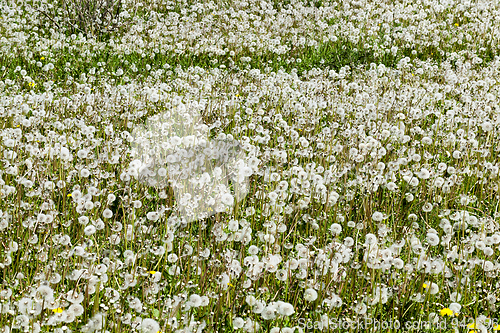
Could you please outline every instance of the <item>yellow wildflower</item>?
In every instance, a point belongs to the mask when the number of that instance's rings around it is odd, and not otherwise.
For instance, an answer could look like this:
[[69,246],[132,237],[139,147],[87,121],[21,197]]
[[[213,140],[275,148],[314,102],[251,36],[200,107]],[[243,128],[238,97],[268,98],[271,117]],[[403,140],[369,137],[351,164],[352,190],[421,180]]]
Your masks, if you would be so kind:
[[456,25],[458,28],[459,24],[460,23],[455,23],[455,27]]
[[453,310],[452,310],[448,308],[444,308],[440,310],[441,317],[442,316],[447,316],[445,315],[452,316],[453,316]]
[[149,274],[153,275],[157,272],[153,270],[148,272],[150,273]]
[[42,56],[41,59],[42,60],[46,59]]
[[55,313],[62,313],[63,311],[63,309],[59,307],[58,308],[51,310]]
[[468,323],[467,328],[472,329],[476,329],[477,327],[475,323],[476,322],[473,322],[469,324]]

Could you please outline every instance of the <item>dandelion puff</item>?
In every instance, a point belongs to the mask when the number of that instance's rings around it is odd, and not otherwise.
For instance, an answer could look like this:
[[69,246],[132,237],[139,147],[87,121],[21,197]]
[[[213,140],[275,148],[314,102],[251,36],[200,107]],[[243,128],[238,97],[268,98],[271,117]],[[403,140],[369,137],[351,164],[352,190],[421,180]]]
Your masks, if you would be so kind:
[[371,233],[367,233],[365,237],[365,243],[368,245],[374,245],[378,243],[377,236]]
[[88,151],[84,149],[82,149],[77,152],[77,156],[81,159],[83,159],[87,158],[88,154]]
[[355,242],[353,238],[351,237],[346,237],[344,240],[344,245],[347,247],[351,247],[353,246]]
[[393,192],[397,190],[398,188],[398,186],[393,182],[388,182],[386,186],[389,191]]
[[233,327],[234,329],[238,329],[243,328],[243,327],[245,323],[244,319],[241,318],[241,317],[237,317],[233,319]]
[[361,302],[355,306],[353,310],[358,314],[361,315],[365,314],[367,310],[367,307],[365,303]]
[[80,172],[80,175],[85,178],[90,176],[90,171],[88,169],[84,168],[82,168]]
[[103,217],[107,219],[111,218],[113,216],[113,212],[108,208],[106,208],[103,212]]
[[485,255],[486,256],[490,256],[494,254],[494,250],[490,247],[485,247],[483,251],[483,252]]
[[252,245],[247,249],[249,250],[247,250],[250,255],[257,255],[259,252],[259,248],[257,246],[253,245]]
[[83,225],[87,225],[89,221],[89,218],[86,216],[81,216],[78,218],[78,222]]
[[283,269],[280,269],[276,271],[276,278],[281,281],[286,281],[288,277],[288,275],[287,270]]
[[424,282],[424,289],[429,290],[429,293],[433,295],[438,293],[439,291],[439,287],[436,283],[432,283],[428,281]]
[[149,318],[145,318],[147,319],[143,319],[140,327],[140,331],[144,333],[157,333],[159,330],[160,332],[160,327],[157,321],[153,319]]
[[462,307],[459,303],[453,302],[455,303],[451,303],[448,308],[454,312],[454,314],[459,314]]
[[159,218],[159,213],[157,212],[148,212],[146,216],[148,220],[155,221],[157,221]]
[[249,318],[247,318],[245,322],[245,324],[243,328],[245,331],[250,333],[257,332],[260,330],[260,325],[257,321],[253,321]]
[[423,144],[428,145],[432,144],[432,142],[433,142],[431,138],[427,137],[423,137],[421,141]]
[[40,300],[49,301],[53,299],[53,290],[50,286],[44,285],[42,285],[37,288],[36,293],[37,299]]
[[292,315],[295,312],[292,304],[285,302],[283,302],[280,306],[278,310],[281,315],[288,316]]
[[229,193],[224,193],[221,197],[221,201],[224,205],[228,206],[232,206],[234,203],[234,197]]
[[265,304],[263,302],[259,301],[257,301],[252,308],[252,310],[254,313],[261,314],[265,307]]
[[427,213],[432,211],[433,207],[434,206],[430,203],[425,203],[423,207],[422,208],[423,211]]
[[304,299],[309,302],[312,302],[316,300],[318,296],[317,291],[311,288],[307,288],[309,289],[306,289],[304,295]]
[[412,193],[406,193],[405,196],[406,201],[411,202],[414,200],[414,197]]
[[80,316],[84,313],[84,309],[83,306],[77,303],[71,304],[68,310],[72,312],[75,316]]
[[78,303],[78,304],[83,302],[84,298],[84,294],[71,290],[69,291],[68,291],[66,295],[66,299],[70,302],[74,304]]
[[200,296],[196,294],[192,294],[189,299],[190,302],[193,307],[197,307],[201,306],[202,301]]
[[491,122],[486,121],[482,123],[481,126],[483,130],[483,131],[488,132],[493,130],[493,126]]
[[275,319],[275,308],[271,306],[268,306],[264,308],[264,309],[261,313],[262,318],[266,320],[270,320]]
[[257,299],[252,295],[247,295],[245,298],[245,302],[250,306],[255,306],[253,305],[257,304]]
[[419,182],[419,180],[415,177],[414,177],[410,180],[409,184],[414,187],[418,186]]
[[16,317],[14,323],[13,328],[28,327],[29,327],[30,320],[29,320],[28,316],[21,314]]
[[340,234],[342,230],[342,226],[341,225],[337,223],[333,223],[330,227],[330,232],[335,235],[336,235]]
[[72,312],[64,311],[63,314],[62,321],[66,323],[69,323],[73,322],[76,318],[75,314]]
[[430,173],[426,168],[422,168],[418,174],[417,175],[419,178],[424,179],[428,179],[430,177]]
[[483,267],[484,271],[488,272],[493,270],[495,266],[494,265],[491,261],[487,260],[484,263]]
[[33,307],[33,303],[32,299],[28,298],[22,298],[17,302],[19,313],[27,315],[32,308]]
[[372,220],[378,222],[382,221],[384,218],[384,214],[380,212],[374,212],[372,216]]
[[108,204],[109,204],[115,201],[116,200],[116,196],[112,193],[111,193],[107,195]]
[[461,298],[462,300],[462,295],[459,293],[455,291],[450,294],[450,300],[453,302],[460,302]]
[[392,262],[392,264],[395,268],[400,269],[402,269],[404,267],[404,263],[402,259],[398,258],[395,258]]
[[439,244],[439,236],[437,234],[433,233],[427,233],[427,240],[431,246],[435,246]]
[[89,226],[85,227],[84,232],[86,236],[90,236],[94,234],[96,232],[96,228],[92,225],[87,225]]

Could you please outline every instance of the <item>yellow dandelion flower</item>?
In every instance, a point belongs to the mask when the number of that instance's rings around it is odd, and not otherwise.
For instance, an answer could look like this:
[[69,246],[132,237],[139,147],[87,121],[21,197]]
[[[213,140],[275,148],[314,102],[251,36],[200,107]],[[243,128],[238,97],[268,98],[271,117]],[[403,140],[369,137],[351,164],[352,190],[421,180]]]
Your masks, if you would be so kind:
[[423,285],[423,288],[428,288],[428,286],[425,282]]
[[455,27],[456,25],[458,28],[459,24],[460,23],[455,23]]
[[469,324],[468,323],[467,328],[472,329],[476,329],[477,327],[475,323],[476,322],[474,322]]
[[235,286],[230,283],[228,283],[228,286],[230,286],[234,288],[234,287]]
[[494,327],[493,325],[493,330],[496,331],[500,331],[500,325],[495,325]]
[[150,273],[149,274],[153,275],[157,272],[153,270],[148,272]]
[[71,197],[72,195],[70,192],[68,195],[67,193],[67,197]]
[[59,307],[58,308],[51,310],[55,313],[62,313],[63,311],[63,309]]
[[445,315],[452,316],[453,314],[453,310],[452,310],[448,308],[444,308],[440,310],[441,317],[442,316],[447,316]]
[[42,56],[41,59],[42,60],[46,59]]

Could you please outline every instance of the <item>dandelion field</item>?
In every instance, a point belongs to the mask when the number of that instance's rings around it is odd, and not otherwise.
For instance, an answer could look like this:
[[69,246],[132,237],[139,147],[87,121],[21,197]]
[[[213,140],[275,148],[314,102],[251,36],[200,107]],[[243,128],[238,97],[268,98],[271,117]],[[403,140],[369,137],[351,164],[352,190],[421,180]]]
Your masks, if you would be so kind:
[[284,332],[492,332],[500,329],[499,292],[500,217],[499,204],[500,104],[500,4],[496,1],[210,1],[0,0],[0,332]]

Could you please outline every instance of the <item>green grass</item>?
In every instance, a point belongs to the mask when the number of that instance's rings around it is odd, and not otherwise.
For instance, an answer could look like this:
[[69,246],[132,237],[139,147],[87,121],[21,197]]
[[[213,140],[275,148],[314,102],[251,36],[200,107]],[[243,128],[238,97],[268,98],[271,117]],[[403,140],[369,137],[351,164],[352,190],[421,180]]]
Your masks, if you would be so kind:
[[[281,174],[297,165],[349,166],[349,171],[329,186],[340,194],[338,203],[329,207],[314,198],[306,209],[277,214],[288,230],[276,236],[280,245],[304,243],[311,236],[318,236],[309,265],[314,266],[320,249],[351,236],[356,239],[352,259],[343,268],[347,278],[336,281],[331,272],[319,277],[319,299],[309,304],[301,296],[308,283],[315,283],[316,277],[302,280],[292,277],[283,283],[267,273],[252,283],[252,292],[243,289],[244,275],[230,281],[233,286],[225,291],[216,284],[217,276],[225,272],[225,249],[235,250],[239,260],[247,255],[247,246],[235,241],[220,244],[213,239],[212,226],[221,222],[226,233],[228,220],[246,218],[254,231],[252,243],[262,245],[257,235],[273,217],[264,216],[266,201],[262,194],[270,191],[277,184],[266,184],[262,175],[252,175],[250,194],[238,204],[233,215],[219,213],[200,223],[174,226],[168,219],[174,211],[169,209],[158,223],[139,220],[149,211],[176,205],[173,189],[167,188],[167,198],[161,198],[157,191],[133,180],[126,186],[113,180],[100,182],[99,187],[115,193],[117,198],[109,207],[114,214],[101,233],[87,238],[77,220],[80,215],[67,195],[75,183],[84,188],[99,180],[93,176],[86,179],[78,176],[64,188],[29,199],[17,175],[0,174],[2,181],[17,188],[16,195],[3,198],[2,211],[13,210],[16,223],[10,229],[0,232],[0,240],[4,245],[14,238],[22,249],[13,253],[11,266],[0,270],[0,284],[14,287],[16,299],[38,283],[34,277],[55,262],[51,269],[66,277],[74,268],[91,267],[89,261],[81,257],[63,259],[61,252],[72,247],[59,245],[49,237],[55,234],[69,234],[74,246],[90,239],[95,243],[87,248],[97,255],[97,261],[124,259],[123,252],[132,249],[140,255],[126,271],[154,270],[162,272],[159,296],[140,316],[163,319],[163,299],[185,292],[203,295],[211,291],[218,295],[206,308],[167,312],[169,317],[191,316],[209,322],[209,330],[216,332],[234,332],[232,325],[235,315],[246,315],[252,310],[243,297],[253,292],[267,303],[278,299],[292,303],[297,311],[294,316],[272,321],[263,321],[258,314],[247,316],[259,319],[264,333],[276,326],[296,325],[298,320],[318,321],[323,313],[335,318],[357,317],[351,307],[353,301],[366,302],[374,295],[374,286],[387,286],[395,294],[387,302],[368,307],[369,317],[380,321],[395,319],[405,322],[427,318],[429,312],[437,312],[449,304],[449,292],[456,289],[463,294],[461,321],[483,313],[495,318],[500,310],[490,308],[485,297],[496,292],[496,277],[487,275],[478,264],[470,270],[471,282],[454,287],[441,275],[433,275],[416,270],[411,273],[391,268],[387,271],[370,268],[364,260],[363,238],[368,232],[376,234],[381,228],[371,217],[374,211],[383,211],[391,217],[384,222],[393,234],[383,240],[381,246],[388,246],[414,229],[423,242],[430,257],[445,259],[451,248],[440,245],[431,248],[425,243],[426,229],[434,227],[442,238],[445,234],[439,226],[445,210],[457,211],[465,209],[481,218],[491,217],[496,222],[498,193],[491,187],[499,181],[494,178],[483,184],[479,175],[460,174],[460,180],[449,193],[430,187],[424,180],[414,189],[395,174],[401,189],[395,193],[381,187],[375,192],[361,186],[354,189],[349,182],[369,175],[375,163],[396,161],[400,156],[398,149],[406,147],[422,155],[426,152],[437,157],[425,162],[433,167],[442,161],[458,169],[475,165],[471,161],[498,163],[495,141],[478,129],[475,139],[491,153],[486,157],[469,155],[458,161],[448,156],[456,147],[445,146],[435,132],[427,132],[434,140],[431,146],[416,144],[425,134],[414,134],[409,144],[388,139],[394,149],[381,158],[367,157],[358,167],[348,156],[348,148],[358,146],[366,136],[343,136],[342,130],[350,129],[351,124],[377,124],[366,130],[369,135],[378,136],[381,124],[377,120],[359,119],[353,110],[340,120],[331,104],[319,115],[291,110],[291,99],[272,104],[267,91],[261,99],[263,114],[281,113],[288,124],[315,145],[324,127],[336,124],[340,127],[333,136],[344,148],[332,163],[327,161],[328,154],[305,157],[299,154],[300,145],[292,140],[287,130],[275,130],[274,119],[269,125],[257,119],[256,110],[251,117],[244,114],[244,102],[251,97],[247,87],[258,84],[243,69],[258,69],[262,72],[283,70],[289,73],[296,70],[303,81],[308,81],[308,71],[314,68],[339,71],[347,66],[351,71],[346,80],[367,85],[366,71],[375,64],[394,69],[402,58],[429,60],[441,70],[451,52],[465,54],[466,48],[459,46],[449,50],[432,47],[409,48],[399,47],[397,55],[380,55],[361,44],[354,44],[344,37],[334,42],[295,48],[283,55],[251,53],[248,48],[230,61],[228,56],[161,53],[154,55],[147,49],[145,58],[136,53],[125,55],[112,54],[110,47],[93,51],[90,56],[83,56],[81,50],[50,50],[17,56],[0,56],[0,80],[13,79],[19,90],[2,92],[6,100],[16,94],[43,93],[46,89],[42,83],[54,80],[56,94],[73,97],[77,94],[76,83],[65,83],[70,75],[79,83],[82,72],[97,79],[89,85],[100,94],[106,92],[105,84],[124,85],[128,82],[147,83],[151,78],[145,66],[165,70],[158,80],[170,83],[184,78],[174,72],[176,67],[188,68],[198,66],[206,70],[220,68],[241,81],[230,91],[228,82],[214,82],[213,91],[199,94],[223,103],[236,93],[243,99],[223,113],[216,107],[202,115],[206,123],[223,121],[223,127],[211,131],[209,138],[213,139],[220,132],[229,133],[242,124],[256,123],[273,132],[268,144],[252,142],[259,152],[268,148],[285,150],[291,155],[287,163],[278,162],[274,157],[266,157],[263,162]],[[57,119],[80,118],[97,127],[96,137],[108,141],[102,126],[112,123],[117,133],[131,129],[126,126],[143,124],[147,117],[165,110],[165,106],[148,104],[142,116],[128,121],[123,116],[139,111],[127,105],[118,105],[118,115],[102,114],[99,120],[84,113],[87,103],[82,103],[74,110],[64,110],[47,102],[47,108],[52,114],[44,121],[49,124]],[[107,304],[110,324],[119,322],[119,315],[101,291],[85,296],[85,315],[69,326],[77,332],[94,315],[100,311],[100,303]],[[38,158],[34,160],[37,171],[35,188],[48,178],[66,179],[70,170],[89,163],[77,159],[66,169],[57,161]],[[154,256],[148,248],[162,243],[172,229],[176,234],[172,252],[179,256],[180,276],[169,276],[167,254]],[[53,200],[55,211],[61,212],[56,223],[27,228],[18,223],[42,211],[42,203]],[[428,131],[450,107],[440,101],[423,106],[438,110],[427,118],[407,122],[407,134],[418,126]],[[140,228],[140,224],[151,228],[142,234],[136,230],[132,242],[123,237],[120,245],[113,245],[108,241],[116,222]],[[311,93],[310,97],[336,97],[339,105],[351,103],[350,98],[359,94],[353,89],[347,94],[338,83],[329,91]],[[5,114],[0,126],[7,134],[25,118],[34,117],[38,105],[21,114]],[[137,286],[122,293],[137,296],[147,305],[146,290],[153,283],[147,274],[139,276]],[[478,54],[484,61],[472,68],[477,71],[487,67],[497,56],[495,45],[477,46]],[[207,246],[213,255],[208,261],[182,256],[184,243],[193,246],[196,252]],[[344,301],[344,306],[330,309],[322,305],[326,290],[334,290]],[[118,165],[103,163],[103,168],[118,178],[132,158],[123,152],[124,157]],[[482,230],[471,226],[466,230],[455,230],[451,243],[460,245],[470,234],[481,235]],[[57,295],[75,288],[85,291],[85,282],[63,279],[64,283],[55,285]],[[462,278],[466,260],[444,261],[457,282]],[[445,83],[442,72],[436,77],[425,74],[415,78],[416,84]],[[120,290],[125,272],[111,272],[107,286]],[[407,245],[399,256],[406,264],[419,257]],[[440,284],[440,293],[432,296],[422,287],[425,280]],[[159,8],[180,13],[184,7],[196,5],[193,0]],[[431,213],[421,212],[424,202],[432,202],[438,195],[444,197]],[[32,130],[40,135],[49,136],[51,127],[42,125],[33,129],[22,127],[23,135]],[[394,87],[381,85],[378,91],[368,94],[374,101],[388,90],[399,93]],[[394,113],[400,112],[390,109],[379,120],[395,125]],[[331,235],[327,228],[333,223],[340,223],[343,229],[339,236]],[[283,203],[296,205],[305,194],[293,193]],[[21,81],[17,66],[26,71],[36,85]],[[465,206],[459,203],[460,194],[473,195],[476,199]],[[142,201],[142,208],[132,210],[128,201],[131,196]],[[120,36],[105,33],[95,36],[101,43]],[[275,10],[289,6],[293,1],[272,1]],[[55,68],[46,72],[35,64],[52,62]],[[254,138],[259,132],[247,128],[238,134]],[[106,205],[84,213],[97,218]],[[39,259],[45,243],[48,247],[48,262]],[[365,224],[364,230],[348,226],[348,221]],[[21,163],[18,175],[30,175],[28,168]],[[123,297],[118,303],[121,308],[132,313]],[[13,316],[0,318],[0,325],[10,324]],[[19,164],[28,156],[28,152],[19,150]],[[404,197],[406,192],[414,193],[415,199],[409,203]],[[322,7],[322,1],[309,1],[304,5]],[[30,245],[27,239],[35,233],[39,242]],[[27,278],[16,282],[15,274],[22,271]],[[253,216],[246,216],[245,209],[252,207],[257,211]],[[425,300],[421,303],[411,298],[421,292]],[[408,217],[416,213],[418,230]],[[293,255],[295,248],[281,251],[283,256]],[[481,259],[489,258],[478,249],[474,256]],[[459,93],[449,93],[448,100],[461,98]],[[103,152],[103,144],[93,148],[96,155]],[[402,80],[409,85],[413,84],[407,72]],[[114,327],[113,332],[127,331],[124,325]],[[178,88],[177,94],[184,96],[189,92],[184,88]],[[28,209],[21,209],[23,200],[33,205]],[[400,111],[408,114],[410,104],[405,104]],[[145,18],[147,11],[142,8],[137,15]],[[112,75],[120,68],[125,72],[120,76]],[[410,163],[416,173],[421,164]],[[285,137],[282,146],[276,138],[281,135]],[[130,69],[132,63],[138,67],[137,73]],[[6,259],[6,253],[0,253],[0,262]],[[50,145],[43,142],[38,145],[42,149]],[[61,132],[71,135],[75,128]],[[231,2],[224,2],[219,6],[228,7]],[[430,332],[449,332],[431,328]],[[249,62],[243,62],[242,57],[251,57]],[[198,264],[203,274],[195,273]],[[20,142],[27,145],[27,138],[23,137]],[[69,220],[73,221],[70,226],[62,225]],[[243,118],[235,121],[236,112]],[[134,96],[146,103],[146,98]],[[40,31],[46,38],[48,31]],[[94,67],[96,74],[88,74]]]

